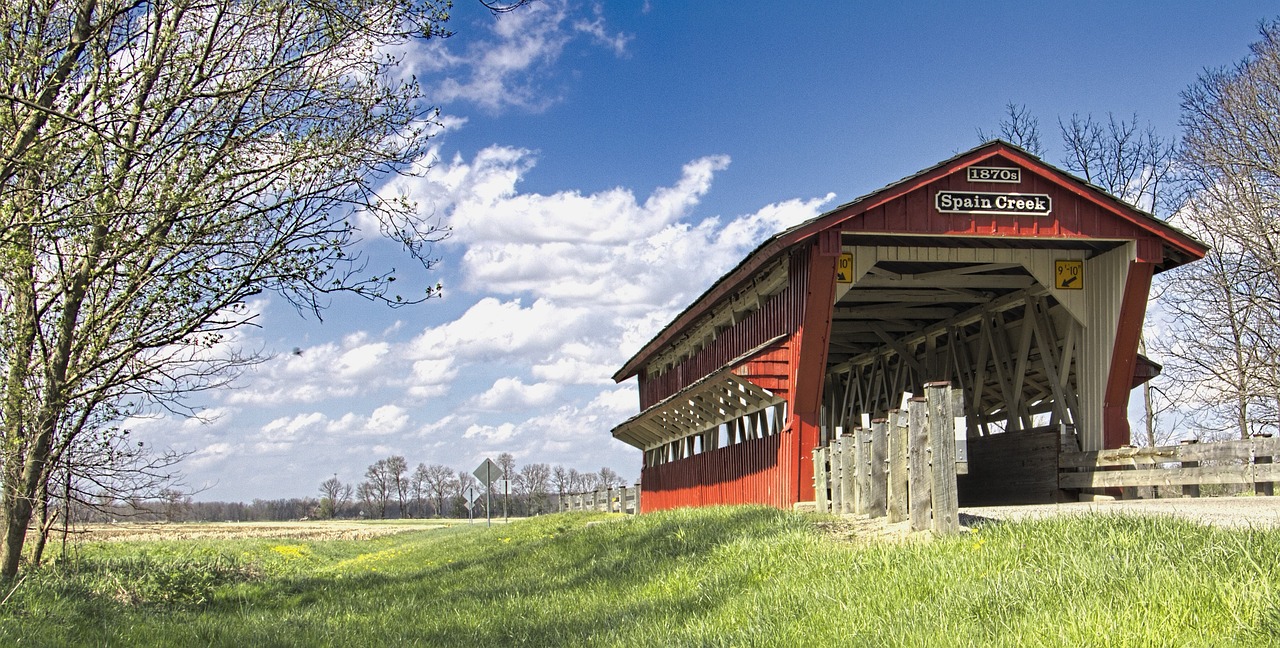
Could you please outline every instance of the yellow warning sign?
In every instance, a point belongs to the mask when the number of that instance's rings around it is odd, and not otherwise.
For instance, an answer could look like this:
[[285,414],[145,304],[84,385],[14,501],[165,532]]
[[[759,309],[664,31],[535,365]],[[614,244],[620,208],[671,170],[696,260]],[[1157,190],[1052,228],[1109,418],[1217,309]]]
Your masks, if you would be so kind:
[[836,278],[838,283],[853,283],[853,261],[851,253],[842,253],[839,258],[836,271]]
[[1084,288],[1083,260],[1055,260],[1055,287],[1059,289],[1068,290],[1079,290]]

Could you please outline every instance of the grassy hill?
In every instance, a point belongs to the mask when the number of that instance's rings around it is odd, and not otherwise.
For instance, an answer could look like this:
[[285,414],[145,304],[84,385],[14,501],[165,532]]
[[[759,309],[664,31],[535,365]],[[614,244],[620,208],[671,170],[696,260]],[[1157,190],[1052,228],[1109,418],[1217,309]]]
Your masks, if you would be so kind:
[[832,519],[750,506],[677,511],[631,518],[598,514],[561,514],[494,526],[466,525],[413,531],[363,540],[228,539],[99,543],[80,546],[74,558],[30,573],[0,608],[0,645],[477,646],[907,646],[1280,645],[1280,531],[1212,529],[1170,519],[1097,516],[989,525],[959,537],[899,542],[851,539],[832,531]]

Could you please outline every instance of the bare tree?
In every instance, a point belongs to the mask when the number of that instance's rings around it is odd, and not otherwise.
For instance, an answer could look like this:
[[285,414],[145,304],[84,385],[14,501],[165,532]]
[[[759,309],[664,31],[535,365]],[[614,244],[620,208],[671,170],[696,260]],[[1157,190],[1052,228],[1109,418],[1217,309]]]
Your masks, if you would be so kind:
[[609,467],[602,467],[598,474],[598,478],[599,488],[614,488],[623,486],[625,483],[621,476]]
[[435,500],[435,515],[443,517],[446,513],[446,499],[458,491],[458,480],[451,468],[440,464],[432,464],[425,467],[425,482],[427,490]]
[[1038,157],[1043,157],[1043,149],[1041,144],[1038,120],[1024,104],[1016,104],[1010,101],[1006,106],[1006,115],[999,123],[999,132],[994,134],[978,129],[977,133],[980,141],[985,142],[994,139],[1001,139],[1024,149]]
[[1201,393],[1220,392],[1219,400],[1231,403],[1226,421],[1243,437],[1253,432],[1280,431],[1280,303],[1280,153],[1280,73],[1280,20],[1260,24],[1260,40],[1250,46],[1250,56],[1231,67],[1204,72],[1182,95],[1182,123],[1184,134],[1179,158],[1186,185],[1185,225],[1215,245],[1207,260],[1176,275],[1185,289],[1181,312],[1194,320],[1198,334],[1185,340],[1178,357],[1200,370],[1186,379]]
[[1151,125],[1141,126],[1137,114],[1127,121],[1108,113],[1106,122],[1095,120],[1091,114],[1084,117],[1075,114],[1066,122],[1059,120],[1066,155],[1063,166],[1089,182],[1136,207],[1158,216],[1172,211],[1176,194],[1171,190],[1177,150],[1175,140],[1160,136]]
[[406,459],[399,455],[394,455],[384,460],[386,473],[398,505],[398,514],[401,518],[406,516],[406,501],[409,490],[408,467]]
[[395,478],[388,459],[381,459],[368,467],[365,474],[366,480],[360,486],[360,490],[363,491],[362,499],[376,511],[379,518],[385,518],[388,504],[395,491]]
[[571,491],[573,483],[570,477],[570,472],[562,465],[557,465],[553,468],[551,480],[557,494],[557,504],[563,506],[564,496]]
[[504,518],[509,517],[509,500],[512,482],[516,475],[516,462],[514,456],[508,452],[504,452],[498,455],[496,462],[500,469],[505,486],[502,491],[503,513]]
[[532,463],[522,467],[516,481],[520,495],[525,499],[528,514],[534,515],[546,512],[549,501],[548,492],[550,484],[552,470],[546,463]]

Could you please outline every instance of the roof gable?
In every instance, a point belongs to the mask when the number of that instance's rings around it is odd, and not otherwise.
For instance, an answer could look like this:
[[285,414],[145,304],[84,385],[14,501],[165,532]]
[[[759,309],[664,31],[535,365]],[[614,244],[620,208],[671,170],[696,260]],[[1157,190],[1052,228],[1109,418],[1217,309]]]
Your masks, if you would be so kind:
[[[768,263],[797,246],[811,242],[825,232],[903,236],[930,236],[1016,239],[1031,238],[1138,241],[1138,258],[1155,263],[1161,271],[1202,257],[1208,249],[1203,243],[1088,183],[1007,142],[993,140],[770,237],[707,290],[629,360],[613,377],[617,382],[633,376],[654,355],[700,319],[715,303],[731,294]],[[1016,169],[1021,179],[1016,184],[1003,177],[970,179],[967,170],[971,168]],[[948,194],[955,200],[987,198],[993,204],[948,204],[942,194]],[[1048,213],[1040,213],[1047,202]]]

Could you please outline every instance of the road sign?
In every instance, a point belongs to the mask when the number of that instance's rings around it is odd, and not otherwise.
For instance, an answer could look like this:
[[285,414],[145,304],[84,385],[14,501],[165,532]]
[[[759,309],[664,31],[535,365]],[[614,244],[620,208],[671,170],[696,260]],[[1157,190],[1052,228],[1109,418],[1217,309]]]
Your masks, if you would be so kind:
[[838,259],[836,279],[838,283],[853,283],[853,255],[850,253],[842,253]]
[[468,486],[464,491],[464,497],[469,504],[475,502],[479,497],[482,492],[472,486]]
[[501,468],[490,459],[486,459],[474,472],[474,475],[487,487],[493,484],[493,482],[501,478],[502,474]]
[[1082,290],[1084,287],[1083,260],[1055,260],[1055,277],[1054,284],[1056,288],[1066,290]]

